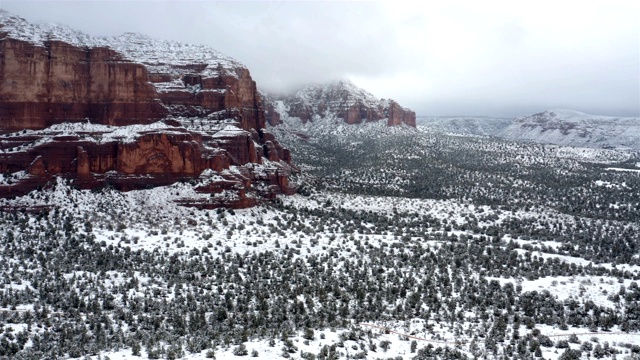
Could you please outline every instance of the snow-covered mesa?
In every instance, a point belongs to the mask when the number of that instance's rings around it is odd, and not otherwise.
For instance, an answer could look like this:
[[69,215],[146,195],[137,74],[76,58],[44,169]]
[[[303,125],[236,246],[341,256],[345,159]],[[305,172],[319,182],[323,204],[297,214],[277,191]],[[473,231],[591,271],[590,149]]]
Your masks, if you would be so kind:
[[220,53],[209,46],[189,44],[172,41],[155,39],[145,35],[136,33],[125,33],[119,36],[108,37],[100,36],[92,36],[73,29],[67,26],[53,23],[45,23],[33,24],[20,17],[0,9],[0,23],[4,24],[0,29],[0,33],[6,32],[7,37],[32,43],[41,46],[52,40],[60,41],[80,47],[109,47],[121,53],[128,60],[145,64],[151,72],[175,74],[187,73],[193,71],[186,68],[180,68],[180,66],[199,64],[204,65],[203,76],[214,76],[219,73],[236,75],[236,70],[246,68],[243,64],[236,60]]
[[418,125],[429,130],[452,134],[467,135],[494,136],[519,141],[528,141],[584,148],[603,148],[635,151],[640,149],[640,117],[621,117],[593,115],[573,110],[561,109],[554,109],[514,119],[476,116],[424,116],[418,117]]
[[526,140],[563,145],[583,147],[593,147],[640,150],[640,118],[634,117],[619,117],[592,115],[572,110],[561,110],[550,110],[516,119],[508,126],[494,135],[516,140]]

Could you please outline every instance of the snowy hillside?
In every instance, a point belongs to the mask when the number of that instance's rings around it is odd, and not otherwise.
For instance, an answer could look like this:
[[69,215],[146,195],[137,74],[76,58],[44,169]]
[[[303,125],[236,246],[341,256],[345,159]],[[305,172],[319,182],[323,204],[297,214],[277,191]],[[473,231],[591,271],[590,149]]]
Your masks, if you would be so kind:
[[602,148],[636,151],[640,149],[640,118],[630,117],[616,117],[591,115],[572,110],[550,110],[539,113],[514,119],[475,116],[418,116],[418,125],[427,130],[450,134],[469,135],[494,136],[517,141],[529,141],[575,147]]
[[465,135],[476,135],[487,136],[494,135],[511,124],[512,119],[508,118],[502,118],[475,116],[417,116],[417,123],[418,125],[431,130],[445,133]]
[[629,118],[591,115],[571,110],[550,110],[543,112],[515,119],[511,125],[495,133],[493,135],[515,140],[523,140],[579,147],[591,147],[640,150],[640,118]]

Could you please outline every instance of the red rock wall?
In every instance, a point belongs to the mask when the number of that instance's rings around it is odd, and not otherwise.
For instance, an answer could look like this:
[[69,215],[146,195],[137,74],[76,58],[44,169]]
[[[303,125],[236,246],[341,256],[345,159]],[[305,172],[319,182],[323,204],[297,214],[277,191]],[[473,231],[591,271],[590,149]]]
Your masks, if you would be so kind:
[[88,118],[97,123],[116,125],[151,122],[166,116],[167,112],[160,103],[154,87],[149,84],[146,69],[143,65],[125,61],[115,52],[106,48],[80,48],[58,41],[50,41],[45,47],[14,39],[6,38],[0,41],[0,129],[0,133],[24,129],[41,129],[57,123],[84,121]]
[[[288,181],[291,159],[290,152],[281,146],[272,135],[264,133],[266,119],[262,100],[247,68],[218,69],[217,74],[209,77],[202,75],[207,65],[199,64],[179,66],[180,72],[148,74],[146,66],[124,60],[120,54],[108,48],[80,48],[58,41],[51,41],[42,46],[4,37],[0,42],[0,134],[12,132],[11,136],[0,139],[0,149],[8,150],[0,153],[0,173],[13,173],[24,170],[30,175],[16,183],[0,186],[0,197],[20,195],[45,185],[57,175],[71,179],[81,188],[95,188],[110,184],[122,190],[129,190],[170,184],[180,180],[197,179],[207,168],[217,171],[226,180],[197,188],[203,192],[235,191],[239,198],[223,206],[242,207],[254,205],[257,197],[247,196],[253,181],[264,182],[260,195],[269,199],[279,193],[292,193]],[[162,119],[174,126],[163,130],[132,134],[136,140],[128,142],[115,140],[96,142],[90,135],[56,136],[49,132],[18,134],[23,129],[40,130],[63,122],[83,122],[88,120],[95,123],[119,126],[150,123]],[[191,132],[180,126],[178,121],[165,120],[167,116],[206,115],[217,112],[221,119],[234,118],[244,131],[230,132],[226,135]],[[180,79],[184,86],[158,92],[153,84],[170,83]],[[277,163],[254,174],[252,169],[265,158]],[[222,205],[214,202],[189,204],[193,206],[214,207]],[[236,165],[233,172],[223,171]]]
[[[185,88],[173,88],[168,91],[159,92],[159,96],[163,103],[169,106],[182,105],[175,115],[191,116],[197,113],[203,116],[213,112],[226,111],[225,116],[237,118],[240,122],[242,129],[249,131],[253,129],[257,131],[265,127],[266,120],[262,102],[255,83],[252,79],[248,70],[244,68],[237,68],[235,74],[229,74],[222,70],[220,76],[210,77],[204,77],[198,73],[184,75],[181,79]],[[169,74],[152,74],[151,79],[156,83],[167,82],[173,80]],[[187,86],[199,86],[199,90],[195,91],[190,90]]]
[[384,112],[381,107],[375,108],[369,107],[362,104],[355,104],[349,108],[345,111],[339,111],[337,115],[345,120],[349,124],[356,124],[364,122],[371,122],[380,120],[384,118]]
[[402,107],[394,101],[390,101],[387,115],[388,121],[388,126],[394,126],[402,124],[405,124],[409,126],[416,127],[416,117],[415,112],[409,110]]
[[[380,105],[373,107],[358,103],[354,104],[347,108],[342,108],[334,109],[336,116],[342,119],[349,124],[358,124],[364,122],[372,122],[387,118],[387,125],[392,126],[403,124],[414,127],[416,126],[415,113],[398,105],[396,102],[391,100],[387,109]],[[309,105],[294,102],[289,104],[288,116],[297,117],[304,123],[312,120],[314,113],[322,117],[326,115],[327,106],[324,102],[320,101],[317,105],[315,110]]]
[[[288,183],[289,167],[281,164],[291,162],[290,152],[279,144],[272,134],[242,131],[232,132],[227,136],[217,136],[213,138],[178,128],[137,134],[136,141],[124,142],[114,140],[95,142],[90,134],[78,136],[56,136],[46,141],[39,141],[32,135],[13,134],[11,143],[7,148],[25,148],[25,151],[0,152],[0,173],[13,173],[24,170],[31,176],[8,186],[0,186],[0,196],[5,197],[25,194],[34,189],[45,186],[55,175],[73,179],[76,186],[86,189],[98,188],[108,184],[122,190],[142,189],[151,186],[168,185],[180,180],[196,179],[208,168],[223,174],[224,181],[197,188],[200,192],[218,192],[229,190],[240,194],[237,200],[225,203],[184,203],[183,205],[205,207],[220,206],[243,207],[255,204],[256,198],[247,196],[255,181],[266,183],[261,194],[264,198],[271,198],[280,193],[293,193]],[[265,158],[280,165],[268,167],[256,174],[249,170],[256,164],[262,163]],[[234,173],[224,175],[224,171],[232,166],[236,166]],[[255,138],[259,138],[263,145],[257,146]],[[35,141],[41,145],[32,146]],[[4,137],[0,144],[5,145]]]

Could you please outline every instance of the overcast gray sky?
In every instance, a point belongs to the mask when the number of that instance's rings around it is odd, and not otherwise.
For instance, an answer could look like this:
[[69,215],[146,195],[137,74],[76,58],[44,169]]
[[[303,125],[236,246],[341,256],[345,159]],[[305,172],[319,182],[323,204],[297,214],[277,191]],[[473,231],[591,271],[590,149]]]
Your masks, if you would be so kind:
[[0,0],[0,7],[34,22],[42,21],[62,23],[92,35],[116,35],[130,31],[183,42],[206,44],[246,64],[261,89],[273,92],[286,92],[308,83],[347,78],[378,97],[391,98],[423,115],[474,115],[519,116],[554,108],[565,108],[603,115],[640,116],[640,6],[638,1],[426,1],[418,6],[412,3],[392,2],[215,2],[193,1],[14,1]]

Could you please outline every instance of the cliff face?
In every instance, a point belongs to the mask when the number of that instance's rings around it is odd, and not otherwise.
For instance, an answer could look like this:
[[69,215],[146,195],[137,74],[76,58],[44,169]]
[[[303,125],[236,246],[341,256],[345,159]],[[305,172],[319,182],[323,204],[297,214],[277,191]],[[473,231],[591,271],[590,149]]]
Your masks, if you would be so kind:
[[377,99],[371,94],[347,81],[340,81],[324,85],[312,85],[301,90],[294,95],[284,100],[288,117],[298,117],[305,123],[313,120],[314,116],[321,118],[331,115],[342,119],[349,124],[356,124],[387,119],[388,126],[394,126],[402,124],[415,127],[415,113],[409,109],[403,108],[393,100]]
[[402,107],[394,101],[390,99],[388,106],[385,110],[385,116],[388,120],[388,126],[395,126],[405,124],[412,127],[416,128],[416,117],[415,112],[408,109]]
[[281,115],[278,111],[275,106],[275,100],[263,93],[259,93],[262,100],[262,106],[264,110],[266,123],[267,123],[271,126],[276,126],[282,123]]
[[[240,120],[240,127],[247,131],[265,128],[265,114],[262,107],[262,101],[248,70],[241,67],[236,74],[220,74],[215,77],[207,77],[207,75],[195,72],[170,76],[166,74],[152,74],[152,83],[160,88],[159,97],[161,101],[169,107],[173,115],[190,116],[205,116],[217,112],[217,118],[221,119],[228,118],[236,118]],[[169,76],[170,82],[166,81]]]
[[123,60],[119,54],[108,48],[81,48],[56,40],[48,41],[41,46],[28,42],[5,37],[0,43],[0,134],[25,129],[42,129],[57,123],[82,121],[88,119],[98,123],[116,125],[135,123],[149,123],[167,116],[167,111],[159,102],[155,89],[149,82],[146,70],[143,65]]
[[214,194],[202,199],[183,199],[182,204],[203,207],[244,207],[253,205],[261,198],[271,198],[280,193],[292,193],[287,179],[293,169],[290,155],[265,128],[266,120],[263,102],[247,69],[241,64],[207,47],[162,41],[135,34],[125,34],[116,38],[94,38],[60,26],[33,25],[18,17],[0,11],[0,174],[0,196],[20,195],[46,185],[59,176],[69,179],[78,187],[90,189],[108,185],[127,190],[166,185],[179,181],[189,181],[201,192]]

